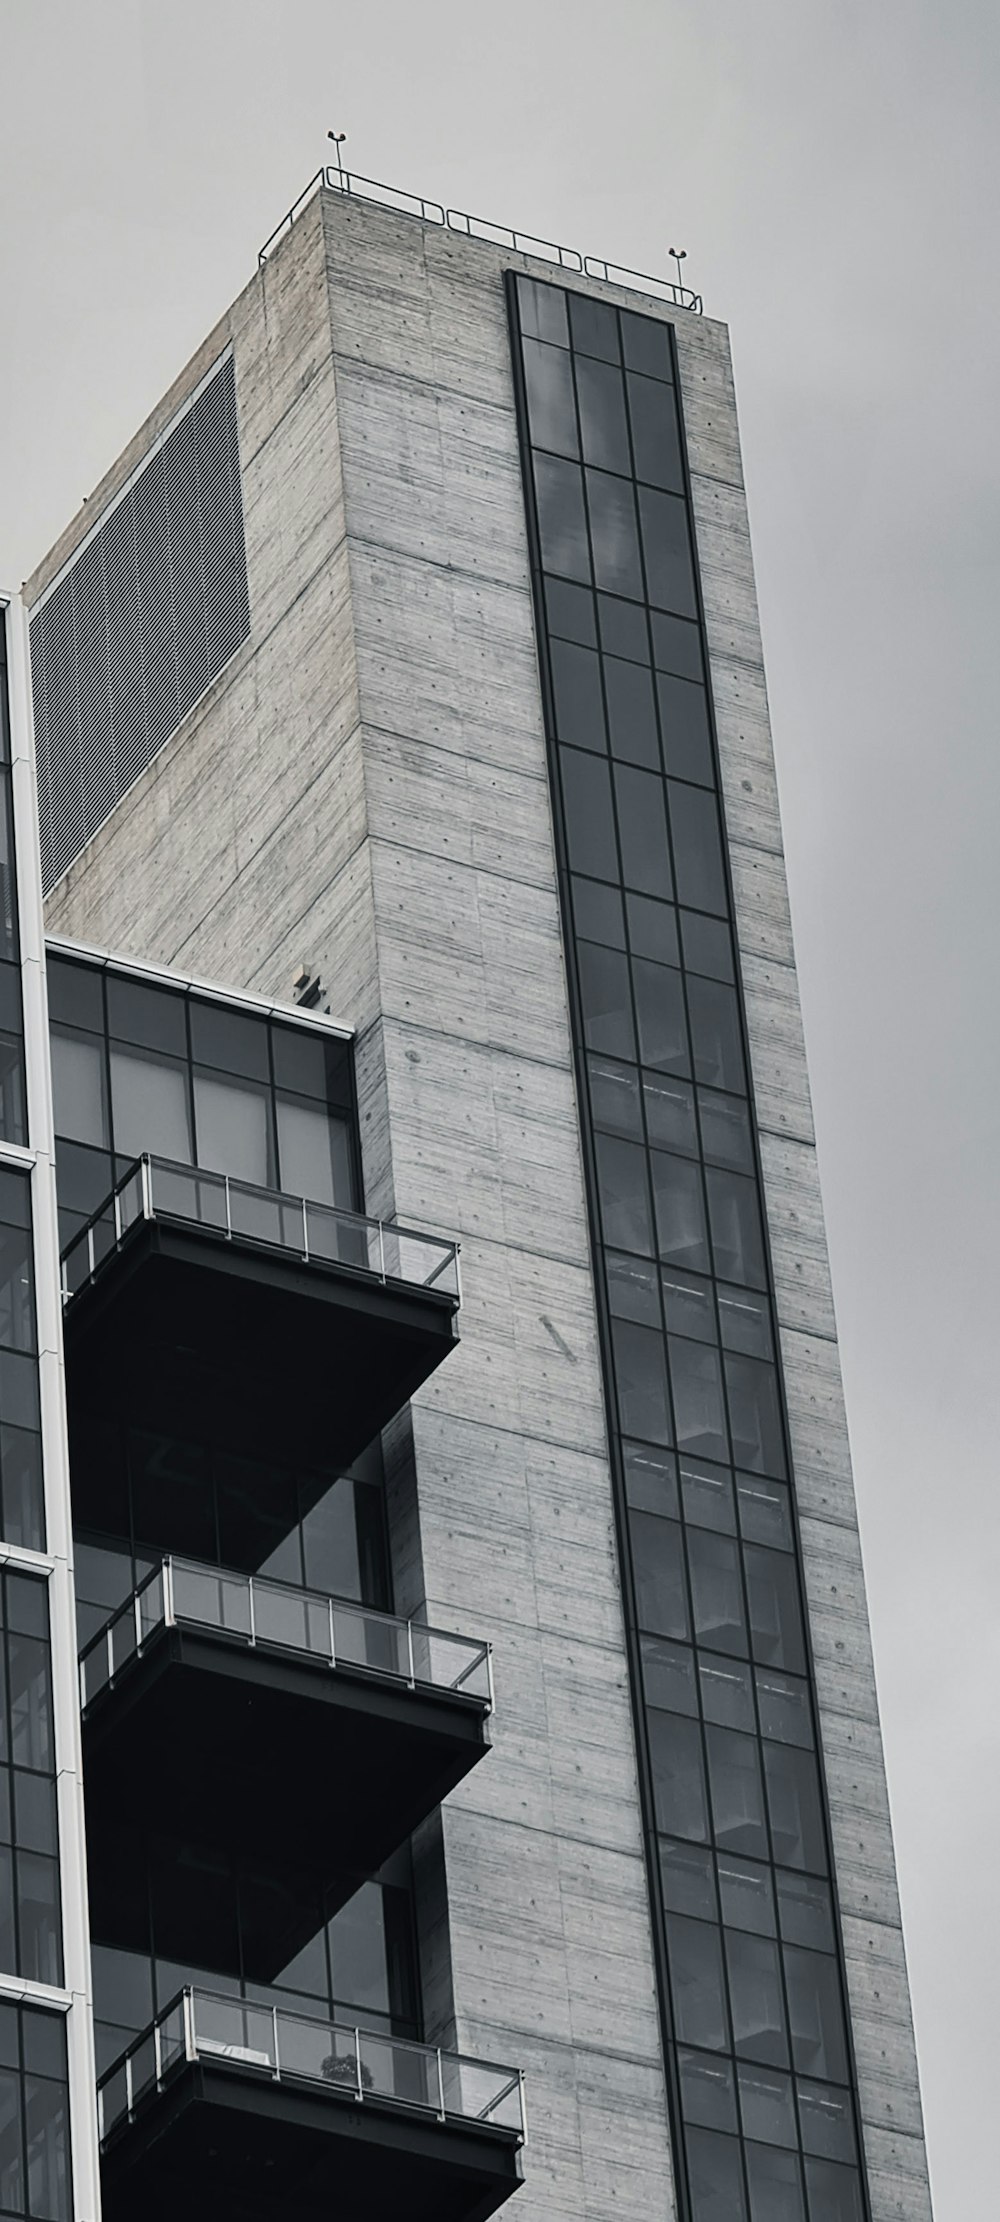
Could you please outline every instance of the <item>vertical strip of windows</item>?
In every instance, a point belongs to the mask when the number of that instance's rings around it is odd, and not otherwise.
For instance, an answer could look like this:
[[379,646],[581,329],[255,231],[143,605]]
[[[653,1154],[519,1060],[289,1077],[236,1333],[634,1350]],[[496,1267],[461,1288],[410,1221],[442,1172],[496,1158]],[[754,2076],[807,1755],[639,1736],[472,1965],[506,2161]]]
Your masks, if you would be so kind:
[[865,2222],[867,2205],[766,1237],[671,327],[665,321],[511,274],[508,295],[597,1291],[601,1325],[652,1914],[681,2212],[703,2222]]

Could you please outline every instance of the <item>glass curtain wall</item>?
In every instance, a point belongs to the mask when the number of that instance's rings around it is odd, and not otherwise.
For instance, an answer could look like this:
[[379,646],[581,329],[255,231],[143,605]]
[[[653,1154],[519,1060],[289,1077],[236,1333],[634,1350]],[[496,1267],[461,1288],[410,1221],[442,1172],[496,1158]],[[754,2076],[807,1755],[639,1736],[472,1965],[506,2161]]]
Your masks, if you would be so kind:
[[524,473],[616,1486],[654,1925],[681,2199],[691,2222],[863,2222],[866,2210],[783,1408],[672,337],[669,324],[544,282],[508,279]]

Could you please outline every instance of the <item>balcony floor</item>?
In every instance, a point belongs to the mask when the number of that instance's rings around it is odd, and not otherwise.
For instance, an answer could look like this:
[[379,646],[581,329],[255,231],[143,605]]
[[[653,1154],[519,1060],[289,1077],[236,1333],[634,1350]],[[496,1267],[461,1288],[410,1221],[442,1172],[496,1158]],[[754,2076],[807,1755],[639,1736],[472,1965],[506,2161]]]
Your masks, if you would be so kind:
[[182,2066],[159,2094],[141,2105],[134,2121],[112,2133],[102,2159],[102,2205],[106,2222],[229,2222],[401,2222],[485,2222],[520,2186],[523,2171],[514,2138],[483,2126],[439,2122],[417,2113],[282,2084],[200,2061]]

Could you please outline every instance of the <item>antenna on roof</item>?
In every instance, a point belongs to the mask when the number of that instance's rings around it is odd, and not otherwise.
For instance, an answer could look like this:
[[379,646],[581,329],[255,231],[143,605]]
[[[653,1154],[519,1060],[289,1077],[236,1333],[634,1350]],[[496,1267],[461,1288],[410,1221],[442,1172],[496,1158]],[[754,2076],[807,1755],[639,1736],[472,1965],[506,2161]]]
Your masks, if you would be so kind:
[[670,248],[667,253],[675,262],[677,269],[677,286],[682,293],[683,287],[681,265],[683,260],[687,259],[687,251]]
[[347,134],[343,131],[337,132],[329,129],[326,136],[335,146],[337,159],[338,171],[342,186],[343,180],[343,165],[341,153],[341,147],[346,140]]

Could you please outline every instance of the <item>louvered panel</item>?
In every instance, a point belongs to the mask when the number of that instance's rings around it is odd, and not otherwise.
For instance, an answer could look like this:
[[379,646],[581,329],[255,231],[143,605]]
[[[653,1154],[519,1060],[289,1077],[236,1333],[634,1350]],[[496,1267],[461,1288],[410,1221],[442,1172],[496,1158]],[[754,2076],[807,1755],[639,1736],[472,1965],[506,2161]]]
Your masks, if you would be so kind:
[[30,624],[44,886],[48,892],[250,632],[233,365],[227,359],[185,410],[33,615]]

